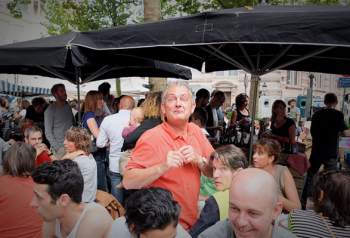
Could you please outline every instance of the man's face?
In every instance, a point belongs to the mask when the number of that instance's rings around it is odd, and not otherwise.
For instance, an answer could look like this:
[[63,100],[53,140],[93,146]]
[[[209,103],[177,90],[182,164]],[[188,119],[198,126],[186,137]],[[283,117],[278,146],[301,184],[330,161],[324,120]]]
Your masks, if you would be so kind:
[[254,238],[258,237],[261,238],[271,238],[273,225],[272,224],[273,220],[275,220],[278,215],[279,211],[277,205],[274,205],[272,200],[270,196],[262,196],[253,191],[246,191],[242,192],[237,189],[235,189],[233,185],[230,191],[229,218],[233,228],[235,234],[237,238],[245,237]]
[[218,159],[214,159],[213,162],[213,176],[217,190],[222,191],[230,188],[231,182],[234,175],[235,171],[234,171],[230,169],[226,166],[219,160]]
[[25,138],[25,142],[35,147],[37,145],[42,143],[42,133],[40,132],[34,132],[27,135],[29,136]]
[[165,96],[165,101],[162,103],[161,108],[162,112],[165,116],[169,124],[178,125],[184,124],[188,122],[190,116],[193,112],[195,108],[195,105],[193,101],[190,93],[186,87],[182,86],[176,86],[169,87]]
[[60,87],[58,87],[54,95],[53,95],[56,99],[58,101],[66,101],[67,97],[66,91],[64,86],[63,88],[62,86]]
[[35,182],[34,189],[34,195],[30,204],[31,206],[32,207],[37,209],[38,214],[42,217],[44,221],[49,222],[53,221],[54,220],[60,216],[60,209],[56,202],[53,202],[52,198],[51,197],[48,193],[48,185],[44,184],[36,184]]
[[214,108],[218,108],[222,106],[223,105],[225,101],[225,97],[224,97],[217,95],[218,96],[214,96],[212,100],[212,105]]
[[40,104],[42,105],[38,105],[35,107],[34,108],[35,111],[40,114],[44,112],[45,106],[44,104]]
[[207,97],[200,98],[198,107],[205,107],[209,102],[209,96]]
[[175,238],[177,233],[176,232],[176,226],[173,225],[175,224],[170,224],[163,229],[164,230],[156,229],[150,230],[145,232],[141,234],[140,233],[140,238]]

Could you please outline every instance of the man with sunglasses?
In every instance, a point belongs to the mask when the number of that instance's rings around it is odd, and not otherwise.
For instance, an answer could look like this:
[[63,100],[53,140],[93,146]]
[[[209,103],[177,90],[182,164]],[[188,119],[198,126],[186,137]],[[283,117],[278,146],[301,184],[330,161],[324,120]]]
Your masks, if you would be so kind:
[[177,82],[168,86],[162,95],[161,111],[164,118],[163,123],[158,126],[147,131],[140,137],[132,154],[131,159],[127,165],[123,183],[124,187],[128,189],[136,189],[144,187],[160,187],[168,190],[173,193],[175,200],[181,205],[180,224],[187,230],[196,222],[198,210],[197,207],[200,185],[200,180],[201,170],[205,175],[211,176],[210,168],[207,164],[207,159],[213,151],[212,146],[204,135],[199,127],[192,123],[189,123],[189,119],[195,108],[195,104],[190,90],[186,85]]

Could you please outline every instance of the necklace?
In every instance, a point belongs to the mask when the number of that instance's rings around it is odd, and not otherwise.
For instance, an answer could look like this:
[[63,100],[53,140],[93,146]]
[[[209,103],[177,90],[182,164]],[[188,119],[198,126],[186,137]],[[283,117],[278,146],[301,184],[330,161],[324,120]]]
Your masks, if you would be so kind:
[[325,225],[328,232],[331,236],[332,238],[336,238],[336,237],[328,223],[325,219],[323,215],[324,214],[320,214],[321,219],[322,221]]

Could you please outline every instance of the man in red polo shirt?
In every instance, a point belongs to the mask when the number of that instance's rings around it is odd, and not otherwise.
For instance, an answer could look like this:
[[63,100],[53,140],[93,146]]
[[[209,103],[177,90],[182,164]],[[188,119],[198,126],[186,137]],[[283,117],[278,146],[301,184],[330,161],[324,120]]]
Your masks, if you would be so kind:
[[53,161],[54,157],[52,153],[44,143],[42,143],[42,135],[43,135],[42,131],[39,127],[35,126],[34,126],[27,128],[24,133],[26,143],[32,145],[36,150],[36,155],[37,153],[35,164],[37,166],[41,165],[43,163]]
[[211,176],[212,171],[207,162],[210,155],[213,151],[212,146],[204,135],[199,127],[189,121],[190,116],[195,108],[195,104],[191,92],[187,86],[178,82],[168,86],[163,94],[162,99],[161,110],[164,117],[164,122],[158,126],[145,132],[138,140],[125,171],[123,184],[126,189],[136,189],[144,187],[160,187],[169,190],[181,207],[180,222],[183,227],[188,230],[194,224],[197,219],[197,207],[200,185],[200,180],[201,170],[206,176]]

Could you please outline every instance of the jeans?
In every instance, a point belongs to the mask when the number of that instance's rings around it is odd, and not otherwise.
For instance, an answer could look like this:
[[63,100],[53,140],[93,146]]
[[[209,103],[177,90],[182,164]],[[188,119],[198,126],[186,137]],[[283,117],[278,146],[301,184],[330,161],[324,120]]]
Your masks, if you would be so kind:
[[104,148],[99,148],[97,151],[92,153],[97,165],[97,189],[105,191],[105,192],[109,192],[107,184],[108,168],[108,162],[106,154],[106,149]]
[[122,177],[120,173],[116,173],[111,171],[109,171],[109,175],[111,180],[111,192],[114,197],[122,204],[123,204],[124,192],[122,188],[117,188],[117,184],[118,185],[121,183],[122,179]]
[[324,170],[326,171],[333,170],[337,170],[338,168],[338,158],[323,158],[319,155],[317,156],[311,153],[310,160],[310,168],[308,169],[304,187],[302,192],[301,201],[304,208],[308,197],[311,197],[313,192],[313,187],[312,185],[314,181],[314,177],[318,172],[322,164],[324,165]]

